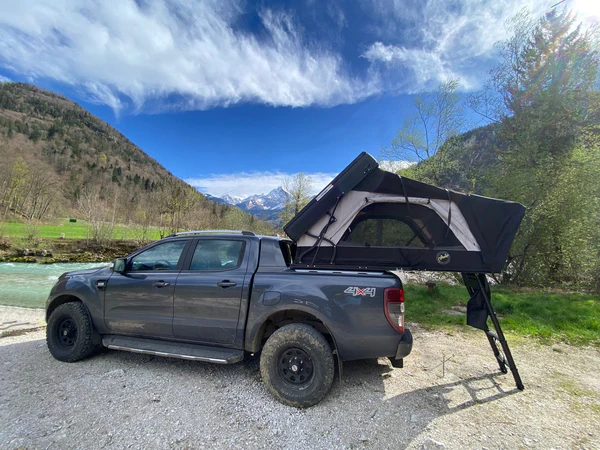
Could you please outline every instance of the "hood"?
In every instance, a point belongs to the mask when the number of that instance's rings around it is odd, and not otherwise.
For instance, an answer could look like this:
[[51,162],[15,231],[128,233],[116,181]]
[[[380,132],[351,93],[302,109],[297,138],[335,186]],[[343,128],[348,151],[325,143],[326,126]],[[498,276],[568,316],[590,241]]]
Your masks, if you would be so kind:
[[63,273],[60,278],[68,277],[83,276],[88,276],[96,274],[107,273],[111,273],[110,266],[102,266],[98,267],[87,269],[72,271]]

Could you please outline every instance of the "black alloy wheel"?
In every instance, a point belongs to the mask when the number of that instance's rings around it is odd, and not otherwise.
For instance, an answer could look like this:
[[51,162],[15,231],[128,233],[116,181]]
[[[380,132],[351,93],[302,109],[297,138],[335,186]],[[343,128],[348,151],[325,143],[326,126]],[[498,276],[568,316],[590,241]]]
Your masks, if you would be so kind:
[[313,366],[311,358],[304,350],[297,348],[290,348],[282,353],[279,362],[279,368],[280,374],[284,380],[294,385],[299,385],[307,383],[311,381],[313,376]]
[[332,348],[329,343],[322,334],[310,325],[302,323],[292,323],[276,330],[268,339],[262,349],[260,363],[261,376],[266,387],[275,398],[284,404],[300,408],[310,407],[321,401],[329,391],[333,382],[335,367]]
[[57,327],[57,340],[62,346],[67,348],[75,345],[77,338],[77,326],[74,320],[69,317],[64,317],[59,323]]
[[61,361],[68,362],[74,362],[82,359],[93,353],[100,346],[99,335],[95,335],[91,318],[84,304],[77,301],[61,304],[53,310],[48,319],[46,331],[46,339],[48,348],[53,357]]

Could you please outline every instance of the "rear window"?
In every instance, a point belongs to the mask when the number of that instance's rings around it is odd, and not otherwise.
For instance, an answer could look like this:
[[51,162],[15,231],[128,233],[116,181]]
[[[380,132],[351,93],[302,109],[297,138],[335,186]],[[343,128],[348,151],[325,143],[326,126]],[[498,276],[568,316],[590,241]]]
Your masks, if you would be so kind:
[[294,256],[294,252],[295,248],[296,247],[292,248],[293,247],[291,243],[286,241],[279,241],[279,243],[285,263],[288,266],[292,264]]
[[199,271],[221,271],[235,269],[241,266],[243,258],[245,245],[245,241],[236,240],[210,239],[208,240],[199,240],[196,247],[190,266],[190,270]]

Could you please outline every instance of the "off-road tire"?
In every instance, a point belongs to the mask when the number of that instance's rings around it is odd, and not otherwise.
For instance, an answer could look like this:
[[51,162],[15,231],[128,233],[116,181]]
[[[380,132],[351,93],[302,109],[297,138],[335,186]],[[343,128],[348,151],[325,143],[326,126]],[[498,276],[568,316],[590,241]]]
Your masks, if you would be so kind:
[[[279,329],[270,336],[262,350],[260,362],[260,370],[263,382],[272,395],[283,404],[300,408],[306,408],[314,405],[321,401],[330,390],[334,376],[334,360],[332,350],[324,336],[307,324],[290,324]],[[287,354],[310,366],[311,375],[303,381],[301,374],[297,378],[290,372],[282,368],[282,361],[286,361]],[[296,379],[290,382],[290,377]]]
[[[58,360],[66,362],[74,362],[85,358],[92,354],[97,348],[97,345],[93,343],[93,326],[88,313],[84,305],[80,302],[70,302],[59,306],[54,310],[50,316],[47,324],[46,335],[47,345],[52,356]],[[67,340],[67,334],[63,340],[62,335],[65,331],[71,334]]]

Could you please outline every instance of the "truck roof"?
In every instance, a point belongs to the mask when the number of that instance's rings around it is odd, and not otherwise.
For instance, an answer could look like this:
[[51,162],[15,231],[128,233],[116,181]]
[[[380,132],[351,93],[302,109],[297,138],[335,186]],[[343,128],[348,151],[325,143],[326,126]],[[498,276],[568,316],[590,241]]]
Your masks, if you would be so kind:
[[165,237],[164,239],[169,239],[181,237],[192,236],[240,236],[255,237],[259,239],[267,239],[281,241],[289,241],[290,239],[286,237],[271,236],[265,235],[258,235],[251,231],[241,230],[195,230],[191,231],[178,232],[173,233]]
[[[260,250],[260,255],[256,255],[260,263],[257,271],[268,271],[274,268],[279,270],[287,268],[292,262],[294,254],[291,248],[292,241],[288,238],[284,238],[276,236],[272,236],[258,235],[250,231],[236,230],[197,230],[174,233],[165,237],[164,240],[171,240],[180,238],[201,236],[208,237],[243,237],[247,239],[261,241]],[[291,245],[282,245],[282,243],[286,243]]]

